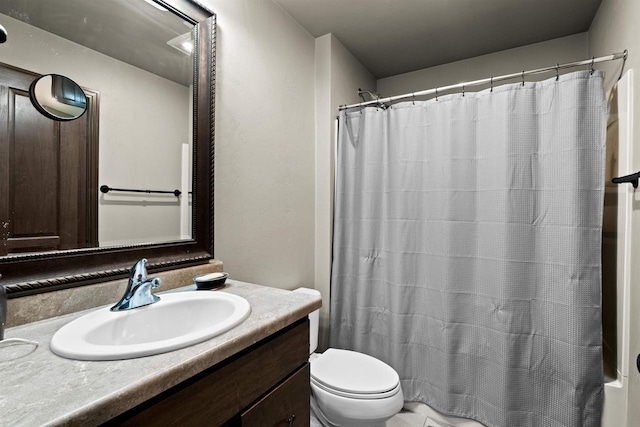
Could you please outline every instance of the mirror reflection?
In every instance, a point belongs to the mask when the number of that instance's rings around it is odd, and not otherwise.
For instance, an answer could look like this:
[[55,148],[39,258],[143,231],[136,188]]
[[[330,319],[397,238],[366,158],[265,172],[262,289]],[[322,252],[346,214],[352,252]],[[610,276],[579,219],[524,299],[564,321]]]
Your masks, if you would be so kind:
[[85,113],[87,106],[87,100],[83,90],[72,80],[64,76],[53,74],[45,75],[33,81],[30,87],[30,99],[35,108],[47,117],[52,119],[61,121],[77,119]]
[[[78,0],[3,0],[0,4],[0,23],[11,36],[0,48],[0,92],[10,94],[1,100],[0,110],[11,111],[9,127],[16,130],[0,137],[6,149],[0,149],[0,169],[7,171],[6,182],[0,193],[0,219],[7,229],[1,234],[0,255],[17,253],[162,242],[190,239],[192,235],[193,107],[193,53],[194,25],[164,8],[158,8],[142,0],[105,0],[98,2]],[[86,111],[79,120],[67,121],[68,111],[59,104],[40,104],[56,121],[42,117],[29,100],[29,87],[40,75],[49,75],[39,81],[44,85],[56,86],[54,75],[66,76],[78,84],[86,95]],[[131,189],[180,190],[181,195],[122,192],[99,193],[100,185]]]

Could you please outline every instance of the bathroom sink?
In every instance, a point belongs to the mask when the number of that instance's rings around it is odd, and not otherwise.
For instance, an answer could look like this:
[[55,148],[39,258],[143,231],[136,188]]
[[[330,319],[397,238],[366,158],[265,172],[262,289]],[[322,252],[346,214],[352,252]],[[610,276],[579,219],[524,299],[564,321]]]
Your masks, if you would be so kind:
[[109,307],[102,308],[76,319],[59,329],[52,338],[50,348],[54,353],[67,358],[82,360],[120,360],[153,355],[178,349],[202,342],[227,331],[238,325],[249,316],[251,310],[248,301],[236,295],[220,292],[193,291],[162,294],[159,302],[130,310],[112,312]]

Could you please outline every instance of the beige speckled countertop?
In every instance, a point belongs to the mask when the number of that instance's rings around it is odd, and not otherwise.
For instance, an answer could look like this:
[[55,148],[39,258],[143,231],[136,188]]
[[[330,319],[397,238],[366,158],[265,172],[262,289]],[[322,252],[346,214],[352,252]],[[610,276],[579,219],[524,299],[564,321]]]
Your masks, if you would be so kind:
[[222,291],[240,295],[250,302],[252,311],[248,319],[230,331],[199,344],[167,353],[141,358],[116,361],[80,361],[65,359],[54,354],[48,349],[51,336],[63,325],[94,309],[10,328],[6,331],[5,338],[21,338],[36,341],[40,344],[35,351],[27,353],[32,347],[25,345],[7,347],[0,345],[0,426],[78,425],[88,426],[102,423],[240,351],[300,319],[322,305],[319,297],[235,281],[227,280],[228,285]]

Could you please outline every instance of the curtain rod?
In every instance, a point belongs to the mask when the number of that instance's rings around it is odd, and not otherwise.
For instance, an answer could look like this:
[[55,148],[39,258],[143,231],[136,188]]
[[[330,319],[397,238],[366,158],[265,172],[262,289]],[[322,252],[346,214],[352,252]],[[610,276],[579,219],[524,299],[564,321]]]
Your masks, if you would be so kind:
[[339,111],[354,108],[358,108],[373,105],[378,105],[418,96],[422,96],[435,94],[437,96],[439,92],[462,88],[473,86],[483,85],[488,83],[493,86],[493,83],[518,78],[524,79],[525,76],[553,71],[559,72],[559,70],[581,66],[591,65],[602,62],[623,59],[623,63],[620,75],[621,77],[628,54],[627,49],[624,52],[616,53],[610,55],[562,64],[526,71],[488,78],[446,86],[384,98],[353,104],[339,106]]

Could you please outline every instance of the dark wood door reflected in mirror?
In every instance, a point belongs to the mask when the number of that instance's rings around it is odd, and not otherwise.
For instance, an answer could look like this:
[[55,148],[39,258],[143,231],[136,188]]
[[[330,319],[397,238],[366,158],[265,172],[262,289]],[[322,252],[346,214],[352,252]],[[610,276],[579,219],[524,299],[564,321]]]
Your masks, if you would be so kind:
[[0,64],[0,91],[9,95],[0,97],[0,111],[8,111],[0,140],[0,168],[8,178],[0,181],[0,223],[7,225],[0,235],[0,256],[24,253],[97,247],[97,194],[93,189],[97,183],[97,159],[98,93],[85,87],[83,95],[90,108],[73,122],[50,120],[33,107],[29,99],[29,88],[39,75],[6,65]]
[[[0,24],[8,30],[8,40],[0,46],[0,185],[0,273],[9,298],[124,277],[137,259],[148,258],[150,272],[208,262],[213,256],[213,193],[215,53],[215,14],[190,0],[105,0],[97,3],[80,0],[5,0],[0,5]],[[87,96],[89,109],[79,119],[67,122],[54,121],[38,114],[28,98],[28,86],[42,74],[62,74],[80,84]],[[100,185],[119,188],[177,190],[176,194],[99,193]]]

